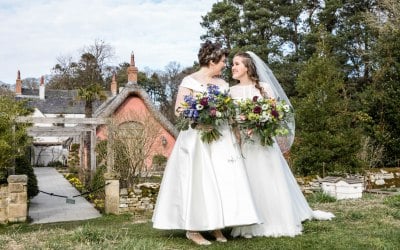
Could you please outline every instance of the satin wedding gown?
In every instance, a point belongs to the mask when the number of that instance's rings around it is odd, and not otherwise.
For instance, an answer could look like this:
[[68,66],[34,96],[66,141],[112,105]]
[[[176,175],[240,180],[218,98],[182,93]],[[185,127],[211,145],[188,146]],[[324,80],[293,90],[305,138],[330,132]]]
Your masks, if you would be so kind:
[[[240,225],[248,225],[260,222],[252,197],[243,161],[237,144],[228,125],[218,128],[222,135],[218,140],[209,144],[201,141],[199,131],[192,129],[180,132],[166,166],[152,219],[154,228],[163,229],[178,229],[198,231],[211,230]],[[183,79],[181,86],[191,89],[195,92],[205,92],[207,87],[189,76]],[[226,84],[225,89],[230,88]]]
[[[242,152],[245,158],[246,169],[254,199],[262,223],[255,225],[239,227],[235,227],[231,233],[233,237],[240,236],[248,237],[255,236],[270,236],[274,237],[285,236],[293,236],[301,234],[302,230],[302,221],[309,219],[329,220],[335,216],[331,213],[320,211],[314,211],[310,208],[276,142],[271,146],[262,146],[256,141],[254,142],[242,142]],[[237,85],[230,88],[230,93],[232,98],[237,100],[261,96],[259,90],[252,85],[243,86]],[[266,83],[259,83],[267,92],[271,93],[270,89]]]

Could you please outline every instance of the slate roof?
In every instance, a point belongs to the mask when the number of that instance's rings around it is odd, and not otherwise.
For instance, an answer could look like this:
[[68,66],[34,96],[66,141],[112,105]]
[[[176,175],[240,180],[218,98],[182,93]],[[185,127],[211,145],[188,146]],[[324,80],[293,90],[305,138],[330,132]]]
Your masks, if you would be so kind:
[[[45,94],[45,99],[43,100],[39,99],[39,89],[22,89],[22,96],[17,96],[18,99],[28,99],[27,103],[29,107],[36,108],[45,114],[85,114],[85,105],[83,101],[76,101],[78,90],[56,90],[46,89]],[[102,102],[97,101],[94,105],[94,110],[100,106]],[[110,97],[111,93],[106,91],[106,95]]]

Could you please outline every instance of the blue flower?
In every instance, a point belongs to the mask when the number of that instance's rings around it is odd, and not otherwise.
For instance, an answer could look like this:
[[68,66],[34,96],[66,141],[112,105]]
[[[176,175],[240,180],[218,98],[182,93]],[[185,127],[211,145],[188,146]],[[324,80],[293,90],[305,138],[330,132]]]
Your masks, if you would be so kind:
[[207,89],[207,92],[211,95],[219,95],[220,93],[219,87],[216,85],[209,85]]

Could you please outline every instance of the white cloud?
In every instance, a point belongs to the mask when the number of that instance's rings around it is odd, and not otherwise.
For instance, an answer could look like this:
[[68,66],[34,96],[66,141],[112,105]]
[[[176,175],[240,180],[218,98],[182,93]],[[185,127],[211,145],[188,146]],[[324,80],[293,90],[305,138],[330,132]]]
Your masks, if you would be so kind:
[[76,59],[79,55],[79,50],[84,46],[93,44],[95,39],[101,39],[113,46],[116,53],[115,64],[129,61],[131,50],[135,53],[136,66],[141,70],[147,67],[154,69],[161,69],[172,61],[178,62],[183,66],[190,66],[197,58],[197,53],[200,43],[200,36],[206,32],[200,26],[201,16],[206,14],[217,0],[164,0],[153,1],[147,0],[53,0],[0,0],[0,80],[14,84],[18,68],[22,77],[39,77],[44,74],[49,74],[56,62],[56,58],[62,55],[71,55]]

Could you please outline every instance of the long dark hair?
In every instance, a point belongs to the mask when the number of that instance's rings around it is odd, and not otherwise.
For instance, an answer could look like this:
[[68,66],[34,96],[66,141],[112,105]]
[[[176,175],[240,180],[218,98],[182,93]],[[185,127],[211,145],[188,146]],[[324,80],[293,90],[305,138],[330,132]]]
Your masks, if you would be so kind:
[[255,86],[260,92],[263,97],[267,96],[266,95],[266,93],[264,90],[261,86],[259,82],[259,76],[258,76],[256,67],[252,59],[248,53],[244,52],[239,52],[234,55],[236,57],[241,57],[244,65],[248,70],[247,73],[250,79],[254,82],[255,82]]

